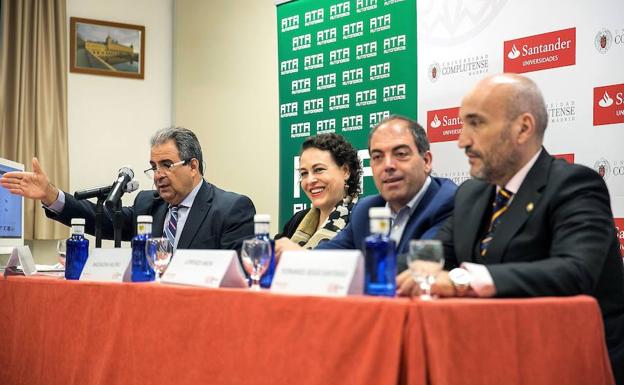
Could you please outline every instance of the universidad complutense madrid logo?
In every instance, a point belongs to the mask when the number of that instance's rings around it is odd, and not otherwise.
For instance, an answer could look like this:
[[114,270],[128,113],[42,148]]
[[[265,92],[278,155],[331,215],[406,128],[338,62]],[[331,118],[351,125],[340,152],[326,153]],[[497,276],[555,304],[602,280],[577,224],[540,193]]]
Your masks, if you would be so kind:
[[437,142],[453,141],[457,140],[461,132],[463,122],[459,116],[459,107],[453,107],[450,108],[427,111],[427,134],[430,142],[434,143]]
[[594,104],[593,109],[593,122],[594,126],[600,125],[624,123],[624,84],[614,84],[605,86],[595,87],[594,90],[593,100]]
[[504,72],[522,73],[542,70],[566,66],[575,65],[576,55],[576,28],[571,28],[530,36],[524,37],[504,42]]

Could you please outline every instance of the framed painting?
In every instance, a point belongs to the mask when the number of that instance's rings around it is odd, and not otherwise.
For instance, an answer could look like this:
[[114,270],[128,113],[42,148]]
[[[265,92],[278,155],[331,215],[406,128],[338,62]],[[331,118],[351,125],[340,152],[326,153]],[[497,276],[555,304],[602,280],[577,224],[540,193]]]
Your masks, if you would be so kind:
[[70,72],[141,79],[144,79],[145,53],[145,27],[141,26],[105,21],[71,17],[70,22]]

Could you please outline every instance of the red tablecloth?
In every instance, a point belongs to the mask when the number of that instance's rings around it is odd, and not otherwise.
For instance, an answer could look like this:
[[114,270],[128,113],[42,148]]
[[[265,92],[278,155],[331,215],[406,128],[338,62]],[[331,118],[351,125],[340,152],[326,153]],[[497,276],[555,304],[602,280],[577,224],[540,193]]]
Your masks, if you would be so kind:
[[599,310],[595,301],[588,297],[512,300],[443,300],[428,302],[365,297],[333,298],[287,296],[236,290],[214,290],[151,284],[102,284],[39,278],[12,277],[0,280],[0,384],[303,384],[609,384],[613,383],[608,365]]

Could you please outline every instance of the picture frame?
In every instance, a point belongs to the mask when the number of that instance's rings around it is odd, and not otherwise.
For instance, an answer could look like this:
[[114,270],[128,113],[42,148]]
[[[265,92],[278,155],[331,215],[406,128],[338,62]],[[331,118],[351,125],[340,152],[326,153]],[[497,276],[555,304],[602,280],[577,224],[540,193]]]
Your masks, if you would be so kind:
[[145,57],[145,27],[141,26],[108,21],[71,17],[70,22],[70,72],[139,79],[144,79]]

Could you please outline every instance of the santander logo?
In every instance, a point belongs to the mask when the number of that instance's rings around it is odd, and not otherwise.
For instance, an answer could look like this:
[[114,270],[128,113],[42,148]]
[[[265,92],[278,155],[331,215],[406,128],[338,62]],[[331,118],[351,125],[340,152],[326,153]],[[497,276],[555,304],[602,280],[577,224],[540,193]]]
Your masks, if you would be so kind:
[[524,37],[504,42],[504,55],[503,59],[504,63],[504,72],[523,73],[566,66],[575,65],[576,55],[576,27],[562,30]]
[[435,115],[433,120],[431,121],[430,126],[433,128],[438,128],[442,124],[437,115]]
[[507,55],[508,58],[513,60],[514,59],[518,58],[520,55],[520,51],[517,49],[515,45],[513,45],[511,50]]
[[603,86],[594,88],[594,95],[593,122],[594,126],[600,125],[624,123],[624,84],[615,84],[613,85]]
[[461,132],[463,126],[463,122],[459,116],[459,107],[450,108],[428,111],[427,114],[427,120],[428,124],[427,129],[427,134],[431,143],[457,140]]
[[607,94],[606,90],[602,98],[599,100],[598,105],[603,108],[609,107],[614,103],[613,99]]

